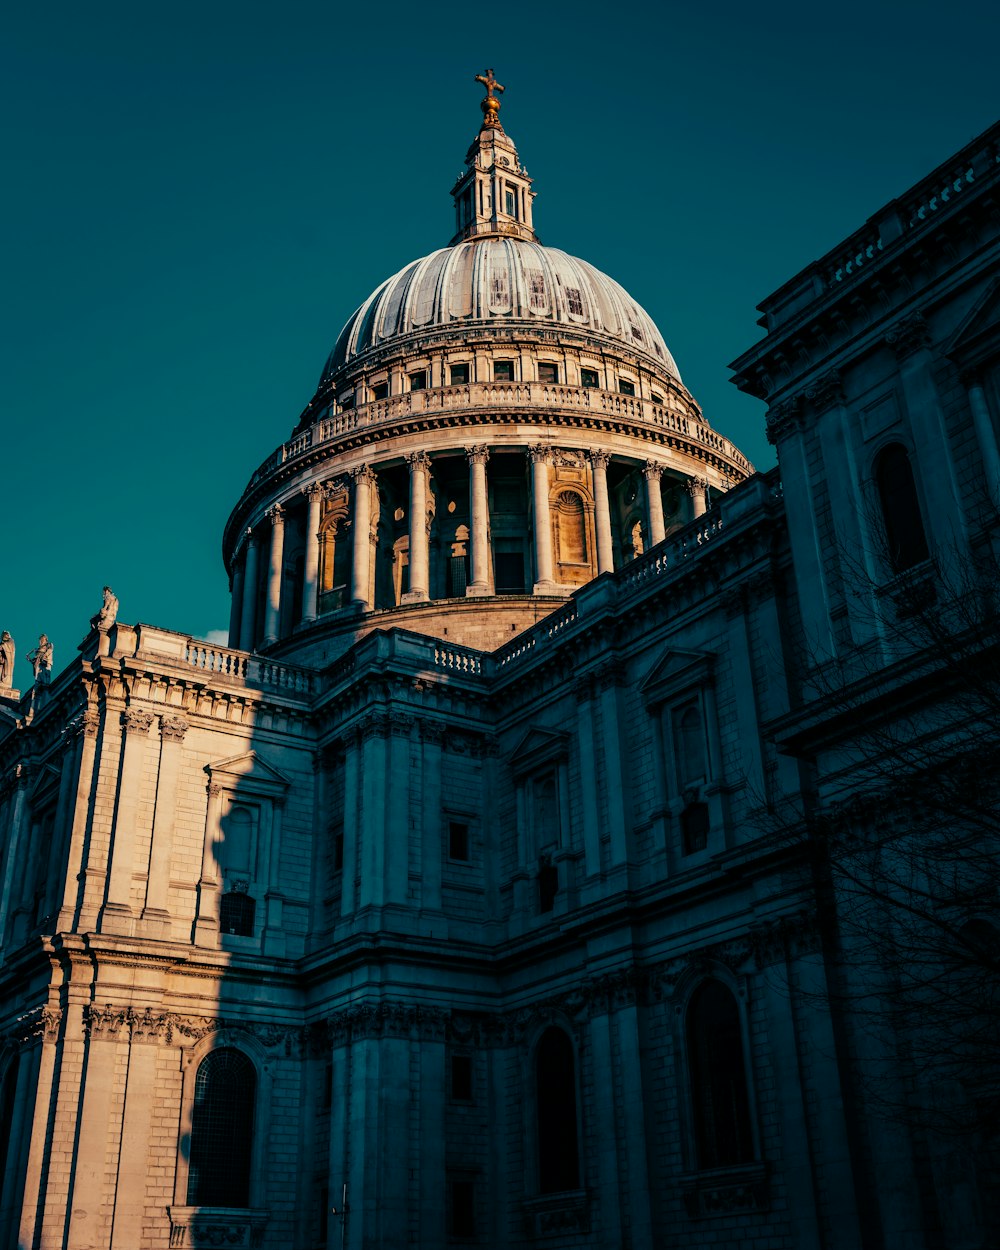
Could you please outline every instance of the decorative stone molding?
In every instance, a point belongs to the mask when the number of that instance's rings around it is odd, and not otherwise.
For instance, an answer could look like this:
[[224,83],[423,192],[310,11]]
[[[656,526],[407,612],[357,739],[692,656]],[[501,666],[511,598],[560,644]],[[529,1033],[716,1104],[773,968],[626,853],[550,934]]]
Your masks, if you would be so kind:
[[265,511],[265,516],[270,519],[273,525],[284,524],[285,508],[279,503],[275,503]]
[[426,471],[430,469],[431,462],[429,457],[426,452],[419,451],[410,452],[405,455],[405,461],[410,467],[411,471],[415,469],[423,469]]
[[602,468],[606,470],[610,463],[611,459],[611,453],[601,450],[591,450],[589,453],[589,460],[593,468]]
[[551,464],[552,458],[552,449],[546,445],[536,444],[528,447],[527,452],[528,459],[532,464],[539,463]]
[[421,718],[417,721],[421,740],[428,743],[439,745],[444,744],[449,727],[445,722]]
[[652,460],[646,460],[643,465],[642,472],[647,481],[652,480],[660,481],[665,469],[664,465]]
[[29,1046],[38,1039],[47,1044],[53,1044],[58,1040],[64,1011],[43,1006],[17,1017],[7,1036],[19,1047]]
[[691,477],[684,484],[684,489],[689,496],[703,495],[708,488],[709,484],[707,478]]
[[766,1163],[753,1163],[741,1167],[692,1175],[683,1179],[683,1198],[689,1217],[696,1218],[731,1215],[751,1211],[767,1211],[771,1202]]
[[895,353],[898,360],[903,360],[929,345],[930,336],[925,316],[922,312],[916,312],[902,319],[885,335],[884,342]]
[[188,729],[188,723],[184,718],[174,715],[167,715],[160,718],[160,736],[165,741],[182,741]]
[[169,1247],[218,1247],[251,1248],[263,1245],[264,1232],[269,1216],[268,1210],[256,1209],[170,1206],[168,1212],[171,1223]]
[[804,391],[804,396],[817,413],[821,413],[845,402],[841,374],[836,370],[830,370],[814,380]]
[[526,1200],[522,1206],[523,1223],[525,1236],[532,1240],[550,1237],[577,1237],[588,1234],[590,1230],[590,1217],[589,1202],[586,1191],[580,1190]]
[[487,445],[476,445],[474,446],[467,446],[465,450],[468,461],[470,464],[482,464],[484,465],[488,462],[490,454]]
[[143,735],[147,734],[154,720],[153,714],[142,709],[128,708],[122,714],[122,724],[126,734],[132,734]]
[[770,405],[766,417],[766,435],[769,442],[773,445],[794,433],[801,431],[804,426],[801,397],[794,396],[786,400]]
[[377,479],[376,474],[370,465],[366,464],[354,468],[350,471],[350,475],[353,481],[360,486],[361,482],[375,483]]

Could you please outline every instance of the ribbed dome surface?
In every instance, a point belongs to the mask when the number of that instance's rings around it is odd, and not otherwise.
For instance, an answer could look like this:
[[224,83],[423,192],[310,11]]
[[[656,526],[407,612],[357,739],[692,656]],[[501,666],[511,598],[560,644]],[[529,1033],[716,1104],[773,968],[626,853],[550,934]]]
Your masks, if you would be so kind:
[[324,368],[321,384],[351,360],[410,333],[436,328],[456,328],[475,323],[527,323],[534,326],[559,325],[609,337],[634,351],[654,358],[679,381],[679,372],[653,320],[620,285],[584,261],[539,243],[518,239],[492,238],[464,242],[412,262],[376,289],[347,322]]

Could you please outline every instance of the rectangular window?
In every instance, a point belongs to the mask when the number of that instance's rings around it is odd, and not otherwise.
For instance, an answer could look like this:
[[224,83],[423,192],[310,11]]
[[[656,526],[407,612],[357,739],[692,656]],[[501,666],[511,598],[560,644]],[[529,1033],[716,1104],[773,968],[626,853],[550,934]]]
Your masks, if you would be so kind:
[[453,860],[468,861],[470,857],[469,828],[466,823],[457,821],[449,821],[449,858]]
[[525,272],[529,282],[530,300],[530,308],[544,310],[547,306],[547,299],[543,274],[541,270],[527,268]]
[[582,317],[584,314],[581,292],[578,288],[566,287],[566,293],[569,313],[573,316],[578,316]]
[[461,597],[465,595],[468,582],[468,555],[459,555],[450,557],[448,565],[448,597]]
[[655,392],[651,392],[651,399],[653,403],[663,405],[663,396]]
[[539,869],[537,881],[538,887],[538,905],[540,913],[547,913],[553,911],[556,896],[558,892],[558,871],[557,866],[551,863],[542,863]]
[[494,379],[498,381],[514,381],[514,365],[512,360],[498,360],[494,362]]
[[508,216],[517,218],[517,199],[515,190],[508,188],[505,191],[505,211]]
[[495,588],[497,594],[525,594],[524,560],[523,552],[504,552],[496,551],[495,556]]
[[451,1057],[451,1096],[453,1101],[473,1102],[473,1071],[471,1055],[464,1055],[456,1054]]
[[427,378],[426,371],[421,370],[409,374],[410,389],[415,391],[425,389],[427,384]]
[[449,1185],[448,1234],[456,1238],[469,1238],[475,1236],[475,1183],[471,1180],[458,1180],[452,1179]]
[[452,385],[469,383],[469,364],[466,362],[452,364],[450,368],[450,381]]
[[628,396],[635,396],[635,384],[624,379],[619,379],[619,392]]
[[372,386],[372,396],[374,401],[385,400],[388,396],[389,388],[387,383],[381,383]]
[[339,872],[343,870],[344,860],[344,836],[342,831],[338,831],[334,833],[333,848],[333,872]]
[[581,368],[580,375],[580,383],[582,387],[597,387],[599,384],[598,371],[586,368]]
[[327,1062],[324,1071],[323,1089],[321,1105],[324,1108],[330,1108],[332,1104],[333,1076],[333,1068],[332,1063]]
[[547,383],[558,383],[558,367],[555,363],[547,362],[539,362],[538,367],[538,377],[540,382]]

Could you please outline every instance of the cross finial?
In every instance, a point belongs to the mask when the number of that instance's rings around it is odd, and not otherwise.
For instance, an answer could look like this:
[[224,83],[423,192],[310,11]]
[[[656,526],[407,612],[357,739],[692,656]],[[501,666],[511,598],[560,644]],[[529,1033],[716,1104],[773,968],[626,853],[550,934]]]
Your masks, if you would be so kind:
[[493,69],[489,68],[485,75],[477,74],[474,79],[485,86],[487,94],[481,102],[481,108],[484,115],[483,128],[502,128],[498,116],[501,103],[498,97],[494,92],[503,93],[506,88],[497,82]]

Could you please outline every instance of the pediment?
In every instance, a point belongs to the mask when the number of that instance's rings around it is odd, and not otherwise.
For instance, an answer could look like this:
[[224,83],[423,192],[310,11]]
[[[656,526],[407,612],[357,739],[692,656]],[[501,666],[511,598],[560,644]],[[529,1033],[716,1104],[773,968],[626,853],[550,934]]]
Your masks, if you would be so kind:
[[204,767],[212,782],[233,790],[237,789],[259,793],[282,794],[291,786],[291,780],[261,757],[255,749],[250,751],[208,764]]
[[533,726],[521,739],[511,755],[511,765],[515,772],[522,773],[554,760],[565,757],[569,750],[569,736],[561,732]]
[[996,279],[990,285],[965,319],[943,347],[943,354],[963,368],[979,365],[1000,355],[1000,279]]
[[668,648],[654,664],[640,683],[639,689],[647,704],[656,704],[678,696],[690,688],[706,686],[712,682],[716,657],[713,653],[686,651]]
[[49,763],[42,765],[30,789],[30,799],[33,807],[45,802],[47,797],[56,795],[60,781],[60,771]]

